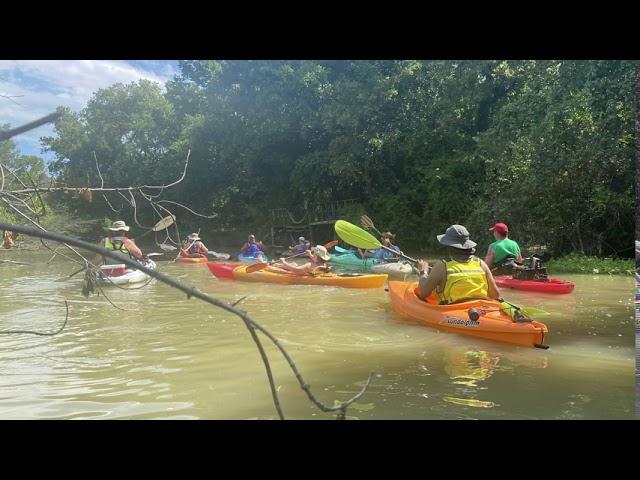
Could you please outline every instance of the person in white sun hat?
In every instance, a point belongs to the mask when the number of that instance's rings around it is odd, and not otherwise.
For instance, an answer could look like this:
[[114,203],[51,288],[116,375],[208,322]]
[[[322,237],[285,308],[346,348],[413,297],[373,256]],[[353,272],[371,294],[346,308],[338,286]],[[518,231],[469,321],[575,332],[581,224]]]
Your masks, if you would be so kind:
[[310,261],[302,265],[298,265],[294,263],[287,262],[287,259],[281,258],[271,266],[267,267],[267,270],[278,273],[294,273],[300,275],[313,275],[330,271],[331,267],[327,264],[331,258],[324,246],[315,246],[305,252]]
[[[126,258],[135,259],[142,259],[143,254],[139,247],[135,245],[134,241],[126,236],[126,232],[128,232],[130,228],[124,221],[119,220],[112,223],[112,226],[108,228],[110,234],[102,239],[99,245],[108,250],[113,250]],[[99,256],[104,263],[110,262],[114,259],[105,259],[105,257]]]
[[197,233],[192,233],[183,241],[183,245],[180,254],[181,257],[207,257],[208,253],[208,248],[202,243],[201,239]]

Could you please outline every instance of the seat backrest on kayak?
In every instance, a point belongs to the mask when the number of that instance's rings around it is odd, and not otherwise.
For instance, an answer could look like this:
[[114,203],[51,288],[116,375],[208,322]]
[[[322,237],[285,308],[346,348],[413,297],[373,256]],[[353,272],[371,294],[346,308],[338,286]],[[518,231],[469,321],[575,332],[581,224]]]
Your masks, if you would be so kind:
[[513,269],[513,278],[517,280],[543,281],[546,281],[548,278],[547,271],[546,267],[542,267],[534,268],[527,267],[522,269]]

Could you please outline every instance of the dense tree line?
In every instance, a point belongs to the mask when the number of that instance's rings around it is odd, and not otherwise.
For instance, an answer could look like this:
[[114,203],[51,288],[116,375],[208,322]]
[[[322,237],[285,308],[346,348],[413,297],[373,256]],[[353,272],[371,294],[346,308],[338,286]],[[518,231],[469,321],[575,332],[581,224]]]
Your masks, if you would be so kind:
[[[514,238],[525,245],[546,244],[557,254],[578,251],[590,254],[631,256],[634,227],[634,100],[635,61],[373,61],[180,61],[180,73],[165,87],[145,81],[98,90],[80,113],[67,111],[55,126],[57,136],[43,139],[44,147],[55,154],[49,170],[61,181],[74,185],[99,184],[93,153],[99,160],[105,181],[111,185],[158,184],[179,176],[187,150],[191,148],[190,176],[174,190],[174,198],[199,210],[219,214],[214,220],[186,219],[210,232],[237,229],[240,235],[270,223],[269,208],[297,208],[333,200],[356,199],[377,224],[398,233],[403,248],[433,250],[437,245],[435,236],[452,223],[465,224],[480,245],[490,242],[488,227],[498,220],[510,224]],[[114,216],[103,202],[75,203],[74,207],[80,214],[96,217]]]

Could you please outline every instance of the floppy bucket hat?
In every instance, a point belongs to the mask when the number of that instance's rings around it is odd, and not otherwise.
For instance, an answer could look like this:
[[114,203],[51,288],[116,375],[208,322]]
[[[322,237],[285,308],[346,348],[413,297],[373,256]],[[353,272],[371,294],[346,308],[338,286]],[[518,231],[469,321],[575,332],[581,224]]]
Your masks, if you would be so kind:
[[325,261],[329,261],[331,257],[330,256],[324,246],[319,245],[312,248],[312,252],[323,260]]
[[437,235],[437,238],[440,243],[444,245],[460,249],[467,250],[476,246],[477,244],[469,239],[469,232],[463,225],[452,225],[446,230],[445,234]]
[[126,225],[127,224],[123,221],[120,220],[113,222],[111,227],[108,228],[109,230],[114,231],[121,231],[119,230],[129,231],[130,227]]

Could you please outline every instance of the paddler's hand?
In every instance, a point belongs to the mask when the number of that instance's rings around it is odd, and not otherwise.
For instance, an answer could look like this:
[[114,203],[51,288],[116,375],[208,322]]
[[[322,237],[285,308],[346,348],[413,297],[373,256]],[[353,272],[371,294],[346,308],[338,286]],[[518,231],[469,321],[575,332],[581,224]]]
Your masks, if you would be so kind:
[[422,259],[419,259],[416,264],[416,268],[418,271],[418,275],[421,275],[425,273],[428,273],[429,269],[429,263]]

